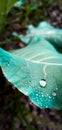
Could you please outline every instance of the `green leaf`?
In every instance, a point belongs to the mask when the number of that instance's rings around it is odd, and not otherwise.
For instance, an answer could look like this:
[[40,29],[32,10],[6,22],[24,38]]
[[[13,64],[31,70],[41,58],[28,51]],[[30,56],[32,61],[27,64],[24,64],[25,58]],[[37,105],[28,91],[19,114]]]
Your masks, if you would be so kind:
[[18,0],[0,0],[0,15],[4,15],[6,13],[7,14],[11,9]]
[[15,7],[18,8],[22,6],[20,5],[22,5],[27,1],[25,0],[17,0],[19,1],[15,3]]
[[11,9],[18,0],[0,0],[0,38],[1,36],[1,35],[4,30],[6,23],[7,19],[7,15]]
[[10,82],[20,91],[29,97],[32,102],[36,105],[41,108],[51,108],[62,109],[62,55],[58,53],[52,45],[47,41],[42,38],[41,38],[37,36],[37,37],[32,38],[29,45],[23,49],[20,49],[12,52],[12,54],[3,50],[4,49],[0,49],[0,65],[2,69],[3,73],[8,80]]
[[27,44],[29,43],[30,39],[34,36],[41,36],[52,43],[54,45],[57,47],[62,47],[62,29],[59,29],[55,28],[48,23],[44,21],[45,22],[40,22],[40,24],[36,27],[32,26],[34,25],[30,25],[29,24],[28,29],[26,33],[26,36],[20,35],[16,34],[18,33],[13,33],[14,36],[16,36],[21,40]]

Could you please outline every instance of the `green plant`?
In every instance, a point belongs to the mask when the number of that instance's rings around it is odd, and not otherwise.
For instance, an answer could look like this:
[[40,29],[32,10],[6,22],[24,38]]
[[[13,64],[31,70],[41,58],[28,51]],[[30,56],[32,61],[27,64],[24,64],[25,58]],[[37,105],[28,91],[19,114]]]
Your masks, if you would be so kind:
[[0,0],[0,38],[1,36],[1,35],[4,30],[7,20],[7,16],[11,9],[18,0]]
[[23,41],[24,42],[26,43],[24,44],[28,44],[30,40],[33,36],[39,36],[44,38],[50,42],[56,47],[62,47],[62,29],[58,29],[52,26],[48,23],[44,21],[42,23],[41,21],[37,27],[35,27],[31,24],[27,26],[27,29],[25,37],[24,35],[21,35],[15,32],[13,32],[13,36],[14,36]]
[[[51,43],[46,40],[48,38],[47,35],[50,37],[48,40],[50,41],[51,38],[50,33],[50,31],[46,28],[44,32],[43,31],[43,37],[44,35],[45,33],[45,38],[45,39],[43,38],[41,37],[42,33],[40,31],[41,35],[38,32],[38,36],[36,33],[36,29],[32,30],[32,35],[34,31],[34,34],[31,38],[29,34],[30,41],[29,39],[28,42],[28,46],[23,49],[20,49],[16,51],[13,51],[12,54],[1,49],[0,50],[0,65],[2,69],[4,74],[8,80],[10,82],[20,91],[29,97],[34,104],[41,108],[51,108],[62,109],[62,73],[62,54],[58,53],[52,44],[56,44],[57,42],[58,46],[60,41],[59,38],[61,39],[60,31],[58,31],[58,36],[60,36],[57,40],[57,35],[55,29],[52,27],[51,27],[52,39]],[[26,41],[27,41],[26,37],[23,37],[23,40]],[[47,27],[49,27],[50,25],[47,24]],[[62,46],[62,45],[60,42],[61,48]],[[47,32],[46,35],[45,32],[46,32]],[[42,24],[43,26],[43,23]],[[45,26],[45,23],[44,24]],[[55,33],[52,33],[53,32]]]
[[[8,53],[3,50],[0,49],[0,64],[4,74],[9,81],[22,92],[23,92],[26,96],[28,91],[28,95],[34,104],[35,104],[41,108],[41,107],[47,108],[52,108],[61,109],[62,111],[62,85],[61,81],[62,73],[62,55],[58,54],[54,47],[49,44],[53,44],[56,48],[62,48],[62,30],[58,29],[56,29],[46,23],[42,26],[41,24],[42,24],[41,22],[37,28],[36,29],[33,25],[29,25],[28,28],[28,30],[25,36],[24,35],[20,35],[16,33],[13,33],[14,36],[21,40],[26,44],[29,45],[24,49],[20,49],[16,51],[13,51],[12,54]],[[54,5],[54,0],[42,0],[43,4],[43,6],[40,6],[41,4],[40,0],[32,0],[24,5],[23,4],[21,9],[20,7],[22,3],[21,0],[19,5],[20,12],[17,13],[20,14],[21,14],[21,21],[22,19],[21,25],[25,26],[30,22],[31,18],[33,20],[34,17],[34,23],[37,24],[40,20],[44,19],[43,20],[47,18],[46,13],[45,13],[48,7],[52,5]],[[41,126],[47,127],[46,126],[51,128],[51,123],[48,122],[50,121],[45,121],[40,119],[39,116],[36,116],[29,111],[20,101],[20,97],[22,98],[18,93],[16,97],[16,100],[14,100],[17,107],[12,106],[13,103],[12,100],[10,105],[7,104],[5,108],[6,110],[6,107],[11,107],[14,117],[11,119],[13,127],[10,128],[14,130],[15,130],[15,122],[16,113],[15,111],[17,110],[19,114],[18,113],[18,118],[22,120],[26,125],[28,130],[33,129],[29,122],[29,118],[31,118],[32,117],[34,121],[39,122],[40,122]],[[1,34],[4,30],[6,24],[7,16],[9,12],[12,7],[11,7],[6,14],[6,11],[5,11],[7,7],[5,7],[4,14],[2,11],[0,14],[1,17],[0,22],[0,37],[1,35]],[[13,41],[5,40],[7,41],[0,42],[0,45],[3,44],[11,43]],[[52,125],[53,129],[57,129],[58,128],[58,124],[57,123],[54,125]],[[38,65],[38,63],[37,63],[39,59],[44,60],[45,64],[42,64],[41,60]],[[61,5],[61,2],[57,0],[57,3]],[[51,59],[48,59],[49,55],[51,55],[53,56],[49,58]],[[39,83],[38,77],[41,79]],[[38,80],[38,85],[36,89],[37,82]],[[27,65],[26,67],[24,63],[28,64]],[[18,62],[20,64],[17,64],[17,60]],[[8,5],[5,2],[6,6]],[[49,63],[50,61],[50,65],[48,65]],[[40,71],[40,67],[41,65],[41,69]],[[23,85],[21,88],[21,84]],[[49,95],[47,94],[51,94],[51,96]],[[49,42],[45,41],[48,40]],[[23,69],[22,70],[22,71],[19,70]],[[44,76],[46,76],[45,77],[41,77]],[[44,84],[43,85],[43,86],[40,85]],[[32,92],[32,94],[29,93]],[[31,0],[26,0],[29,1]],[[2,5],[0,8],[1,9]],[[20,16],[19,14],[18,17]],[[44,38],[39,38],[42,37]],[[31,58],[33,59],[28,59]],[[27,88],[28,85],[28,90]],[[43,93],[44,95],[41,94]],[[26,115],[24,114],[27,113]],[[5,0],[7,1],[9,0]],[[43,54],[44,52],[44,56]],[[21,65],[21,69],[20,67]],[[11,70],[11,74],[10,72]],[[43,74],[44,71],[44,75]],[[29,75],[29,79],[28,77]],[[27,80],[26,78],[27,76]],[[22,80],[22,84],[21,82]],[[30,86],[30,90],[29,88]],[[34,97],[33,95],[34,93]],[[42,106],[41,105],[42,102]]]

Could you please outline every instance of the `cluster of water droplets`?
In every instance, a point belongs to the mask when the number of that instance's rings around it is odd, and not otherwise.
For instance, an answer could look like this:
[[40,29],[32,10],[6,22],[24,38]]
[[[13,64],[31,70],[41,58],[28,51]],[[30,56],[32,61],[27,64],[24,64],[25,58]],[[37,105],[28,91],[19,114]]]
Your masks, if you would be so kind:
[[[45,79],[41,79],[39,82],[40,86],[44,88],[44,86],[45,88],[47,84]],[[57,95],[56,92],[58,89],[58,88],[55,89],[57,90],[52,92],[52,96],[56,96]],[[49,98],[51,98],[50,95]]]

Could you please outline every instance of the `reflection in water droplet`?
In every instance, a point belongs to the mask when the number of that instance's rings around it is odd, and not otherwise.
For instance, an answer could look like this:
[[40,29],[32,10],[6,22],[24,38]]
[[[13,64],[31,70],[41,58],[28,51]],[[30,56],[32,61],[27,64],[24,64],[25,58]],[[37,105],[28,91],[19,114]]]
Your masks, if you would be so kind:
[[56,92],[53,92],[52,95],[55,96],[56,96]]
[[46,81],[43,79],[39,81],[39,83],[41,87],[45,87],[46,85]]

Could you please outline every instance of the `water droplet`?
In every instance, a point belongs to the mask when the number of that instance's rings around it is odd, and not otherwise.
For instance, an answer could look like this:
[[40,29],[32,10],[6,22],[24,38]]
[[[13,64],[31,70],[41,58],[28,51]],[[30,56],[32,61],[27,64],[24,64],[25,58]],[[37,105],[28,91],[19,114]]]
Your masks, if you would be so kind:
[[44,106],[47,108],[48,108],[48,106]]
[[36,93],[36,96],[38,96],[38,93]]
[[7,62],[6,65],[9,66],[9,62]]
[[49,98],[51,98],[50,95]]
[[29,80],[29,85],[31,82],[31,80]]
[[5,64],[8,68],[9,64],[9,61],[5,61]]
[[56,92],[55,91],[51,94],[54,96],[56,96]]
[[43,79],[42,78],[39,82],[39,83],[41,87],[45,87],[46,85],[46,81]]
[[48,93],[47,96],[49,96]]
[[44,97],[44,95],[41,96]]
[[55,89],[58,90],[58,87]]

